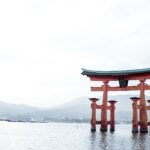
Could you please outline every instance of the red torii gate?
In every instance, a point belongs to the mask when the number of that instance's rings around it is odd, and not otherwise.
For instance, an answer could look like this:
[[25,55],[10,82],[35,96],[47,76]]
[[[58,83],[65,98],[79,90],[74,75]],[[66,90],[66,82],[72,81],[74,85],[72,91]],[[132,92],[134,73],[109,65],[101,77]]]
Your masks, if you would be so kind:
[[[139,90],[140,92],[140,96],[139,98],[135,97],[132,97],[133,103],[133,115],[132,128],[132,132],[138,132],[138,125],[140,125],[140,132],[146,133],[148,132],[148,128],[147,115],[147,110],[150,110],[150,106],[146,106],[145,94],[145,90],[150,90],[150,85],[145,84],[146,79],[150,79],[150,68],[145,69],[126,70],[114,71],[100,71],[81,69],[83,70],[82,74],[85,75],[90,78],[91,81],[102,81],[103,85],[100,87],[91,87],[91,91],[102,91],[103,93],[102,105],[97,105],[96,102],[99,99],[93,98],[90,99],[92,102],[91,106],[92,110],[91,128],[92,132],[96,130],[96,124],[101,124],[101,131],[107,131],[107,127],[109,123],[111,127],[109,130],[114,131],[115,126],[114,115],[115,106],[114,105],[116,101],[113,100],[109,101],[110,105],[110,106],[107,105],[107,101],[108,91],[124,91]],[[130,80],[139,80],[140,82],[138,85],[134,86],[128,86],[129,79]],[[96,121],[96,109],[101,109],[101,121]],[[119,81],[119,86],[112,87],[108,85],[109,81]],[[107,110],[110,110],[110,121],[107,121]],[[138,119],[138,109],[139,111],[139,122]],[[138,103],[138,99],[139,101],[139,106]]]

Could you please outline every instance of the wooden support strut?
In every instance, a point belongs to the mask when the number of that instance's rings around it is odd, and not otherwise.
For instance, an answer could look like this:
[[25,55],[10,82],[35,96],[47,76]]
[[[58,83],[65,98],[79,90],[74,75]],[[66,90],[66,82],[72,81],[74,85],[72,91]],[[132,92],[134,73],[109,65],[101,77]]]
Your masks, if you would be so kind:
[[[147,100],[147,101],[149,104],[147,107],[147,110],[150,110],[150,104],[150,100]],[[150,122],[148,118],[148,126],[150,126]],[[149,116],[150,118],[150,115]]]
[[[102,105],[96,105],[96,109],[102,109]],[[109,110],[111,109],[111,106],[107,106],[106,109]]]
[[91,122],[91,131],[96,131],[96,108],[97,106],[96,101],[99,99],[94,98],[90,98],[90,99],[92,102],[91,107],[92,111]]
[[148,109],[146,110],[150,110],[150,106],[145,107]]
[[133,102],[132,106],[133,110],[133,114],[132,127],[132,133],[138,133],[138,104],[137,103],[139,99],[140,101],[140,98],[136,97],[132,97],[130,98]]
[[148,131],[147,115],[147,111],[145,98],[145,94],[144,90],[146,89],[144,89],[145,83],[144,84],[145,80],[140,80],[140,132],[147,133]]
[[110,112],[110,131],[114,131],[115,129],[115,103],[118,101],[111,100],[107,102],[111,103],[110,104],[110,109],[111,107]]

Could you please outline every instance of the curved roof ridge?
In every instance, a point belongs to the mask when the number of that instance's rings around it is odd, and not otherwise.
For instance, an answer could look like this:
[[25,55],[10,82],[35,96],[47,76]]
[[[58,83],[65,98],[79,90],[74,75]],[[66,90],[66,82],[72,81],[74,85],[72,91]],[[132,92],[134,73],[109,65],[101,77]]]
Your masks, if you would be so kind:
[[126,75],[130,75],[139,74],[150,73],[150,68],[140,69],[126,70],[120,70],[106,71],[91,70],[90,70],[82,68],[82,73],[83,75],[94,76],[116,76],[116,75],[120,76],[123,75],[121,76]]

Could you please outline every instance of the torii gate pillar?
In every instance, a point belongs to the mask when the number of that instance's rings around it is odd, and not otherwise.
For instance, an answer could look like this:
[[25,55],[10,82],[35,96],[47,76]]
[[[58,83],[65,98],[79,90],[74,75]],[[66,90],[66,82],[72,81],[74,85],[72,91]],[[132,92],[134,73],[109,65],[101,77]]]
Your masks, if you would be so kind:
[[107,125],[108,127],[107,120],[107,101],[108,87],[108,81],[103,81],[104,85],[103,86],[103,99],[102,104],[101,119],[101,126],[100,131],[107,131]]
[[145,97],[145,93],[144,88],[145,84],[145,80],[140,80],[140,99],[141,97],[140,102],[140,132],[142,132],[147,133],[148,131],[147,115],[147,111]]

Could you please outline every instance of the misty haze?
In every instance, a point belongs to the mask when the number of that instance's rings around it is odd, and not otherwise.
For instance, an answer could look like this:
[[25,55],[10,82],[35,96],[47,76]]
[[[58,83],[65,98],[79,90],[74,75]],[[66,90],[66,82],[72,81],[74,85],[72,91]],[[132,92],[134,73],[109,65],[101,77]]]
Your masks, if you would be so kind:
[[150,60],[150,0],[144,0],[62,0],[1,0],[0,3],[0,150],[149,150],[150,144]]

